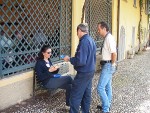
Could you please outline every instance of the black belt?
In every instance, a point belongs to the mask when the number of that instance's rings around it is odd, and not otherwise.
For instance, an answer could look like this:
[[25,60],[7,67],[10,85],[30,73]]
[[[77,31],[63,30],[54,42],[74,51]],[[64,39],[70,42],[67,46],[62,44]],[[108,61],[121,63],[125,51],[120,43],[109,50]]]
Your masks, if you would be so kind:
[[111,63],[111,60],[103,60],[99,62],[101,63],[99,64],[104,65],[106,63]]

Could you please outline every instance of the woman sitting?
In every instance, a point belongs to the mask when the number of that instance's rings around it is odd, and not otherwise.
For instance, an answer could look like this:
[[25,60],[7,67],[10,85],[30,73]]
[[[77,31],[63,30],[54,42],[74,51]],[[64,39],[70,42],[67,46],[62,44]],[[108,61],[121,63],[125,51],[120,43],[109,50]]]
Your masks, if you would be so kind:
[[42,82],[43,86],[49,89],[58,89],[56,88],[66,89],[66,105],[69,106],[70,90],[71,90],[72,78],[69,76],[59,76],[59,74],[57,74],[59,70],[59,67],[55,66],[54,67],[51,61],[50,62],[51,51],[50,47],[45,45],[41,48],[41,50],[38,55],[37,61],[35,66],[35,70],[37,75],[37,78]]

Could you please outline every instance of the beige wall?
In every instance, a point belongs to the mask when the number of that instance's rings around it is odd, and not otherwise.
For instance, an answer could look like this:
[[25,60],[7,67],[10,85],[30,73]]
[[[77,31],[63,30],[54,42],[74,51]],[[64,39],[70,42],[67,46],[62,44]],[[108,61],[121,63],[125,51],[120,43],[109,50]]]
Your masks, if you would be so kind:
[[115,38],[117,42],[117,23],[118,25],[117,21],[118,23],[117,19],[118,13],[117,15],[118,11],[117,13],[118,9],[118,0],[112,0],[112,34]]
[[82,14],[82,10],[84,3],[85,0],[72,0],[72,4],[73,2],[72,7],[72,42],[71,46],[72,44],[71,51],[71,56],[74,56],[76,51],[76,48],[78,44],[79,40],[77,36],[77,29],[76,31],[77,26],[81,23]]
[[[135,27],[135,44],[134,42],[135,47],[138,46],[138,28],[140,17],[140,11],[139,4],[139,0],[137,0],[136,7],[133,7],[133,0],[120,0],[120,21],[119,28],[120,30],[121,26],[124,26],[125,30],[125,36],[126,40],[124,41],[126,41],[125,45],[126,43],[125,51],[130,50],[132,47],[132,27]],[[143,11],[142,16],[143,16],[142,21],[142,27],[146,29],[147,30],[148,21],[147,16],[145,13],[145,11]],[[145,5],[144,6],[145,8]],[[119,35],[120,37],[120,34]],[[143,43],[143,40],[142,41]]]
[[1,80],[0,81],[0,110],[4,109],[10,106],[21,102],[22,101],[27,99],[31,97],[33,92],[33,71],[29,71],[31,72],[27,72],[20,74],[10,77],[5,78]]

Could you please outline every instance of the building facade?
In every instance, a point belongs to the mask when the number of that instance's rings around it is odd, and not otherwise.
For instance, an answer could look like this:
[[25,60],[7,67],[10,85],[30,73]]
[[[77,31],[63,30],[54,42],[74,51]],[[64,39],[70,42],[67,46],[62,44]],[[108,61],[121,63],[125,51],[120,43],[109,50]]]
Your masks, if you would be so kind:
[[122,59],[130,57],[130,55],[133,55],[141,49],[141,51],[146,44],[148,40],[149,36],[149,32],[148,15],[148,0],[120,0],[118,3],[118,16],[119,14],[118,21],[118,60],[122,60]]
[[[60,58],[60,54],[66,54],[72,56],[74,56],[79,40],[76,34],[76,26],[82,22],[88,23],[89,27],[89,31],[90,35],[94,38],[97,45],[97,68],[99,69],[100,54],[100,50],[102,46],[103,41],[97,34],[97,23],[101,21],[107,22],[110,28],[110,32],[114,35],[118,45],[118,60],[122,60],[127,57],[127,51],[132,50],[138,48],[138,29],[140,18],[140,13],[139,0],[31,0],[33,1],[27,0],[0,0],[0,15],[2,15],[0,18],[0,29],[1,33],[0,38],[0,78],[0,109],[3,109],[15,104],[24,100],[32,97],[33,89],[33,70],[39,50],[45,44],[51,46],[52,50],[52,61],[55,63],[63,62]],[[143,0],[141,27],[142,31],[141,36],[141,45],[145,46],[144,45],[147,40],[148,33],[148,16],[146,11],[148,8],[148,0]]]

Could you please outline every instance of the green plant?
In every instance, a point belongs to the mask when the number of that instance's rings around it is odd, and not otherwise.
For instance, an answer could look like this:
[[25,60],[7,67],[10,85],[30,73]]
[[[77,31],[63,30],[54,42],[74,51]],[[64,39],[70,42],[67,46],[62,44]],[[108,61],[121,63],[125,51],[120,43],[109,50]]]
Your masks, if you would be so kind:
[[140,7],[143,8],[143,0],[140,0],[139,3]]
[[138,28],[138,34],[139,46],[139,50],[138,50],[140,53],[141,49],[141,43],[143,31],[142,28],[142,14],[143,4],[143,0],[139,0],[139,4],[140,12],[140,18]]

